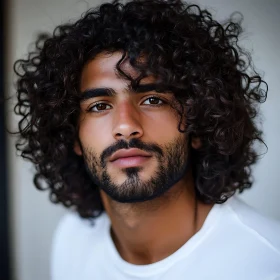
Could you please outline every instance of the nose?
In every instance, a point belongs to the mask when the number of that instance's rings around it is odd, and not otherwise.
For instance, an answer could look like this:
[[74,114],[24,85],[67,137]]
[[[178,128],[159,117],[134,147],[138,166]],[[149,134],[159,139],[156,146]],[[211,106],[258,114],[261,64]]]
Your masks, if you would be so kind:
[[143,129],[141,124],[140,115],[140,114],[136,107],[132,102],[128,100],[125,100],[116,106],[114,114],[113,127],[113,137],[117,140],[129,140],[133,138],[138,138],[142,137],[143,133]]

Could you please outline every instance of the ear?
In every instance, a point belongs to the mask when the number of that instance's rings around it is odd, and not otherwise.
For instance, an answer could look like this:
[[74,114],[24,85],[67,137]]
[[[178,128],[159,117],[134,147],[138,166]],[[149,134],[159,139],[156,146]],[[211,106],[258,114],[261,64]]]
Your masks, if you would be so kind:
[[191,142],[191,144],[192,148],[197,150],[197,149],[201,148],[202,144],[200,138],[198,137],[192,137]]
[[77,140],[75,140],[74,147],[73,148],[75,153],[80,156],[82,155],[82,150],[80,144]]

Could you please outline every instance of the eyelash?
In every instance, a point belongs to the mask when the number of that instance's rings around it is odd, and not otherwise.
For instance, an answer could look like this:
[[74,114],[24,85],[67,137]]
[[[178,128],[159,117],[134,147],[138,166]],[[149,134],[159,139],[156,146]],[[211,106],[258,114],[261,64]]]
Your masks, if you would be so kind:
[[[143,103],[148,100],[153,98],[162,102],[161,104],[150,104],[150,106],[157,107],[159,107],[164,105],[167,103],[164,100],[156,96],[150,96],[144,100]],[[107,103],[103,102],[98,102],[96,103],[92,106],[87,109],[87,112],[94,113],[102,113],[107,110],[106,109],[104,110],[96,111],[92,111],[93,108],[100,104],[103,104],[108,105]]]

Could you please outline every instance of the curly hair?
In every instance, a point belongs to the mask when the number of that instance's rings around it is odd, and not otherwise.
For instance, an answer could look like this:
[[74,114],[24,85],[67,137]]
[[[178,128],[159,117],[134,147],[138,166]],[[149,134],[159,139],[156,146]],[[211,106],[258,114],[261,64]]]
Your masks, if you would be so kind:
[[[114,1],[86,11],[77,22],[58,25],[52,34],[39,33],[33,51],[28,52],[28,58],[16,60],[14,70],[17,75],[17,103],[14,110],[21,118],[18,124],[19,136],[16,146],[22,157],[31,161],[36,167],[34,183],[38,189],[48,189],[50,193],[50,200],[75,209],[82,218],[97,218],[104,210],[98,187],[91,180],[86,170],[83,158],[74,153],[73,146],[78,137],[79,125],[80,103],[79,80],[84,65],[98,54],[105,51],[110,53],[121,51],[123,55],[117,66],[119,73],[132,81],[134,88],[138,85],[141,78],[148,75],[155,75],[160,91],[172,90],[181,107],[177,110],[187,125],[184,132],[190,137],[198,137],[203,145],[197,150],[191,148],[192,167],[198,199],[206,203],[223,203],[237,191],[241,192],[252,185],[253,181],[251,167],[258,159],[258,155],[253,147],[255,140],[265,144],[262,139],[262,131],[258,128],[255,120],[259,114],[258,104],[265,101],[267,96],[267,85],[255,70],[249,53],[239,46],[238,40],[242,31],[240,22],[230,20],[222,24],[215,21],[209,11],[200,9],[198,5],[190,5],[179,0],[133,0],[124,4]],[[140,79],[134,80],[119,67],[124,57],[128,58],[131,65],[141,73]]]

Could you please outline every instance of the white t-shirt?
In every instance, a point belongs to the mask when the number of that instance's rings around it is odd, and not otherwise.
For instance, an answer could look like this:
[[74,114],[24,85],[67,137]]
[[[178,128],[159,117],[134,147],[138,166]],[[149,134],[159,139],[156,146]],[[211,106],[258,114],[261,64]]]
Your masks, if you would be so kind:
[[121,258],[110,236],[110,220],[105,212],[95,220],[94,226],[87,220],[81,219],[77,214],[69,213],[61,221],[54,236],[51,264],[51,280],[137,280],[228,280],[280,280],[280,223],[261,215],[237,198],[233,197],[223,204],[214,205],[207,217],[202,228],[177,251],[165,259],[149,265],[137,265],[129,263]]

